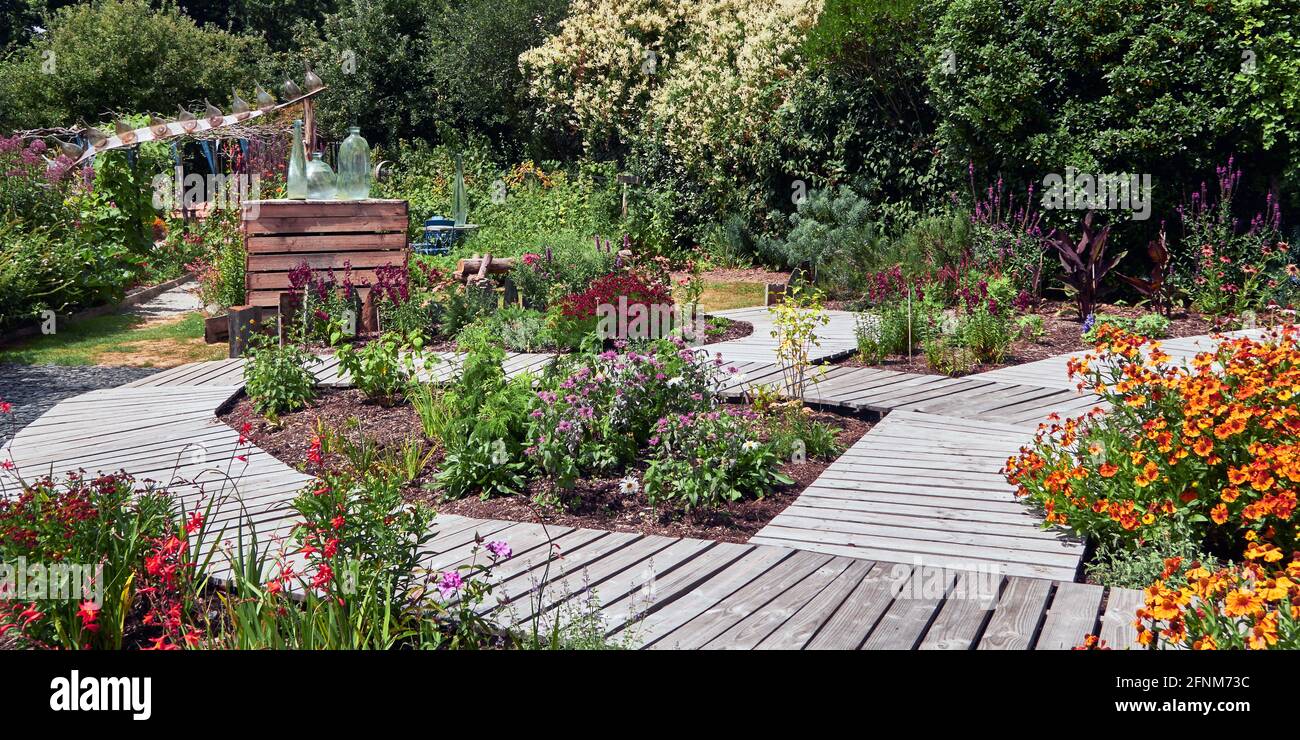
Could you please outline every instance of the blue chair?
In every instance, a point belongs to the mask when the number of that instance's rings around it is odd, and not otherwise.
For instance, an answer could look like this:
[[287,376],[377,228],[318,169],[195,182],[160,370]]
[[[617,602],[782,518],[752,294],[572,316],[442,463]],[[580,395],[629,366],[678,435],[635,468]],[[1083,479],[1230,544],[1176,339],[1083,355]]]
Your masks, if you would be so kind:
[[431,255],[444,255],[449,253],[459,237],[459,232],[455,229],[453,220],[442,216],[434,216],[424,221],[423,240],[412,245],[412,249],[416,254]]

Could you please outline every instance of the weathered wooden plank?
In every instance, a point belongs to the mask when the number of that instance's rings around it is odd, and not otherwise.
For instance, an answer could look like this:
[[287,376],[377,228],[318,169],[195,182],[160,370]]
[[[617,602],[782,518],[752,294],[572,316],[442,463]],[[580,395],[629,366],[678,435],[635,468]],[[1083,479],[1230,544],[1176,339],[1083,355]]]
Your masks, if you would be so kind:
[[806,646],[810,649],[852,650],[860,647],[892,601],[899,585],[912,572],[909,566],[898,567],[876,564],[862,579],[831,617],[827,619]]
[[241,210],[241,221],[254,221],[263,218],[303,218],[344,217],[353,218],[378,215],[387,216],[406,216],[408,211],[407,201],[397,199],[370,199],[355,201],[334,201],[286,200],[264,200],[248,201]]
[[1027,649],[1032,645],[1043,617],[1051,587],[1050,581],[1020,578],[1009,578],[990,621],[981,638],[977,649],[984,650],[994,649],[1019,650]]
[[[792,616],[758,643],[754,649],[802,649],[813,637],[828,618],[841,607],[866,575],[876,565],[870,561],[850,560],[848,566],[818,593],[803,603]],[[844,562],[840,559],[832,562]]]
[[1052,602],[1034,649],[1053,650],[1069,649],[1081,644],[1087,634],[1094,633],[1104,589],[1098,585],[1073,583],[1058,583]]
[[[937,571],[934,577],[939,594],[930,598],[924,591],[930,585],[923,581],[931,576],[923,576],[925,569],[917,569],[912,572],[914,580],[895,593],[893,601],[863,644],[862,649],[909,650],[917,647],[932,621],[936,618],[938,611],[955,580],[955,574],[948,571]],[[914,589],[912,584],[921,581],[920,586]],[[915,589],[921,593],[913,593]]]
[[297,234],[338,234],[380,232],[404,233],[408,223],[407,217],[402,215],[353,216],[304,218],[265,217],[243,222],[245,233],[249,235],[266,234],[282,235]]
[[1110,588],[1107,595],[1107,602],[1101,625],[1100,639],[1113,649],[1138,648],[1144,647],[1137,640],[1137,631],[1133,624],[1136,618],[1136,611],[1144,605],[1144,596],[1142,591],[1122,588]]
[[[741,588],[768,572],[771,568],[792,555],[794,551],[782,548],[760,547],[752,550],[726,568],[706,580],[675,600],[671,609],[661,609],[650,613],[635,625],[635,635],[649,645],[655,643]],[[626,625],[617,634],[626,630]]]
[[919,647],[922,650],[972,650],[991,616],[991,609],[996,600],[1003,579],[998,575],[967,572],[957,574],[956,585],[946,600]]
[[831,560],[763,605],[761,609],[750,614],[704,645],[704,649],[752,649],[768,636],[783,626],[785,622],[809,602],[815,600],[817,596],[856,561],[844,557]]
[[405,264],[405,253],[401,250],[381,251],[319,252],[303,252],[290,255],[258,254],[248,256],[247,273],[284,273],[287,279],[287,272],[297,269],[305,262],[312,270],[334,269],[339,280],[343,277],[341,271],[349,264],[356,275],[362,269],[390,266],[400,266]]
[[247,249],[250,254],[280,254],[304,252],[398,251],[405,250],[407,246],[407,236],[403,233],[358,233],[338,235],[303,235],[287,236],[265,235],[250,235],[247,239]]
[[655,649],[668,648],[691,649],[700,647],[749,615],[760,609],[773,598],[793,586],[830,561],[831,557],[807,552],[797,552],[652,645]]

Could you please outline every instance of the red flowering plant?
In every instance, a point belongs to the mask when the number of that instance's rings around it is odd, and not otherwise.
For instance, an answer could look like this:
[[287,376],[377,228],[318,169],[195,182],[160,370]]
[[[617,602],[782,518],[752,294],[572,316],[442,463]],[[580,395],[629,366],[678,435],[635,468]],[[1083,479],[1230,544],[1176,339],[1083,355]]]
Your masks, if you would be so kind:
[[478,613],[477,609],[491,589],[486,580],[494,564],[512,555],[506,542],[476,543],[463,561],[451,562],[434,571],[425,567],[429,557],[424,546],[432,536],[433,510],[423,505],[402,503],[401,478],[381,465],[324,468],[326,445],[317,437],[307,452],[308,470],[320,474],[293,502],[300,517],[293,530],[292,540],[270,559],[254,544],[244,550],[234,568],[234,583],[224,599],[227,629],[219,644],[234,648],[379,649],[398,647],[475,647],[505,636]]
[[1080,388],[1098,395],[1108,410],[1096,409],[1086,415],[1041,426],[1034,443],[1009,460],[1005,471],[1019,494],[1043,505],[1048,521],[1069,526],[1083,534],[1113,540],[1135,549],[1172,529],[1184,531],[1210,551],[1233,557],[1249,543],[1269,543],[1288,551],[1297,546],[1296,502],[1300,483],[1300,395],[1300,350],[1294,325],[1261,339],[1224,339],[1214,352],[1201,353],[1189,364],[1173,364],[1156,343],[1105,324],[1098,331],[1097,352],[1070,361],[1070,375],[1081,377]]
[[300,341],[323,341],[335,345],[345,336],[355,331],[355,319],[360,316],[360,297],[358,289],[370,287],[368,281],[355,279],[350,261],[345,261],[342,277],[338,276],[332,267],[317,271],[304,261],[288,273],[291,291],[295,294],[296,317],[290,333]]
[[18,496],[0,501],[0,562],[6,572],[0,580],[0,633],[17,632],[20,644],[31,647],[76,649],[89,648],[118,649],[124,645],[125,624],[141,585],[140,573],[156,542],[167,532],[173,514],[167,493],[150,486],[139,486],[125,473],[89,477],[78,471],[58,480],[48,476],[26,483],[11,465],[5,465],[5,473],[18,485]]

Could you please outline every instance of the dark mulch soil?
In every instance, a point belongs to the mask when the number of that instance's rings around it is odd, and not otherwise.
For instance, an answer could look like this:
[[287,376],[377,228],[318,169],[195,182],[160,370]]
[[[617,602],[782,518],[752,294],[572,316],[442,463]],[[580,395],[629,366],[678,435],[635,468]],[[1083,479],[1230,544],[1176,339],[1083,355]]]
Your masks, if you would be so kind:
[[717,317],[712,320],[723,324],[723,332],[715,335],[706,335],[705,345],[735,340],[750,336],[753,332],[753,324],[748,322]]
[[[781,470],[796,482],[778,489],[763,499],[736,502],[716,510],[685,513],[663,507],[651,508],[642,491],[630,496],[618,492],[619,478],[580,479],[572,491],[558,492],[548,490],[543,482],[534,480],[528,495],[482,500],[476,497],[443,502],[424,484],[430,481],[442,456],[435,452],[421,476],[403,490],[407,500],[427,502],[443,513],[485,518],[736,542],[744,542],[787,507],[832,461],[811,459],[801,464],[787,463]],[[242,398],[220,418],[235,430],[249,422],[252,443],[293,468],[314,474],[321,471],[307,469],[306,455],[318,423],[337,430],[346,428],[351,439],[356,439],[357,430],[347,426],[356,417],[365,436],[380,449],[396,450],[408,439],[423,439],[417,415],[409,405],[386,407],[366,402],[358,390],[325,390],[308,408],[282,416],[275,426],[256,414],[247,398]],[[816,411],[814,418],[839,428],[838,441],[846,448],[858,440],[873,424],[860,418],[826,411]],[[324,461],[326,469],[336,469],[346,463],[340,454],[329,454]],[[558,496],[562,505],[538,504],[534,499],[553,500]]]
[[[378,450],[399,450],[408,439],[422,440],[427,451],[428,443],[423,440],[419,418],[413,407],[408,404],[385,406],[367,401],[359,390],[352,389],[326,389],[304,409],[281,416],[276,424],[270,423],[254,410],[249,399],[244,395],[219,418],[237,431],[247,422],[251,427],[248,437],[252,443],[281,461],[299,470],[311,473],[320,471],[307,469],[307,455],[311,441],[319,428],[326,428],[359,442],[363,437]],[[345,460],[339,453],[331,453],[324,458],[327,470],[344,465]]]
[[[1018,338],[1001,364],[978,364],[969,372],[977,373],[1040,360],[1067,353],[1087,351],[1093,348],[1082,340],[1082,325],[1072,304],[1046,300],[1034,313],[1043,316],[1045,333],[1037,342]],[[876,367],[903,372],[930,374],[935,372],[927,363],[923,352],[918,349],[910,359],[904,355],[891,356],[879,364],[865,363],[853,354],[834,363],[856,367]],[[1186,312],[1175,314],[1171,319],[1168,338],[1173,338],[1209,334],[1221,329],[1199,314]],[[1130,306],[1099,305],[1094,313],[1131,317],[1139,316],[1148,311]]]

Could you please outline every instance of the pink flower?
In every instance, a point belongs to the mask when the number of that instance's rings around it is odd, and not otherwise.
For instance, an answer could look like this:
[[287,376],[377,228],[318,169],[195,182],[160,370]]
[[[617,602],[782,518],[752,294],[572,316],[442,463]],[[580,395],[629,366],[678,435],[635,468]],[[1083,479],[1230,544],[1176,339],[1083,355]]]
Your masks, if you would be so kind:
[[511,548],[507,542],[498,540],[487,542],[486,549],[497,559],[507,559],[511,557],[513,553]]
[[458,571],[447,571],[441,573],[439,582],[437,586],[443,598],[447,599],[464,587],[464,581]]

